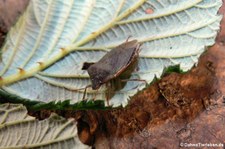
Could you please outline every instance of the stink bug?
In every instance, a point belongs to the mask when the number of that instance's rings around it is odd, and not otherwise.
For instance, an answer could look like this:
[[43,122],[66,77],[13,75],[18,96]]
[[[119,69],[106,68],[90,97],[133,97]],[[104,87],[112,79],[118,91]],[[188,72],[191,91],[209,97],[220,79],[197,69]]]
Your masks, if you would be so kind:
[[[94,63],[91,63],[85,62],[82,69],[87,70],[90,77],[91,81],[92,84],[86,87],[85,90],[83,99],[85,97],[86,89],[91,86],[93,90],[97,90],[102,86],[100,85],[106,84],[108,90],[109,90],[108,83],[111,83],[111,87],[114,86],[114,91],[121,89],[125,84],[124,83],[122,84],[121,82],[126,82],[120,80],[128,80],[129,82],[129,78],[136,67],[138,58],[139,56],[140,48],[141,44],[136,40],[131,40],[133,41],[127,41],[116,47],[109,52],[101,58],[98,62]],[[144,81],[142,80],[130,80],[133,81]],[[118,88],[118,86],[118,82],[120,82],[120,84]],[[108,95],[107,97],[107,104],[108,102]]]

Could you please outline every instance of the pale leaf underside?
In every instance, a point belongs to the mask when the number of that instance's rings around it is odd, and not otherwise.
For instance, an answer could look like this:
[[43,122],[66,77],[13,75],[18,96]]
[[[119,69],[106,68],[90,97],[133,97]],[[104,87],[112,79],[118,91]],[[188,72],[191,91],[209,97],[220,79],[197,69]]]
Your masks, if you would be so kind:
[[[219,8],[222,2],[221,0],[190,0],[186,1],[174,0],[106,0],[102,1],[98,0],[46,0],[40,1],[32,0],[29,5],[28,8],[8,34],[6,43],[3,48],[2,63],[0,63],[0,84],[4,90],[22,97],[46,102],[71,99],[72,104],[82,100],[83,90],[76,91],[90,84],[88,73],[81,69],[84,62],[96,62],[109,50],[126,41],[129,36],[133,39],[137,39],[142,45],[138,66],[138,70],[132,73],[132,78],[145,80],[150,83],[155,76],[160,77],[165,67],[179,64],[183,70],[188,70],[197,62],[199,57],[204,51],[207,46],[213,45],[219,26],[221,16],[217,14]],[[115,106],[127,104],[127,99],[145,86],[142,82],[133,82],[129,81],[123,89],[117,92],[109,102]],[[96,99],[105,99],[105,89],[104,86],[98,91]],[[92,89],[88,90],[87,98],[92,99],[96,93]],[[151,10],[150,15],[148,10]]]
[[57,149],[66,148],[70,149],[75,148],[80,148],[84,149],[89,147],[81,143],[78,137],[76,125],[73,119],[69,119],[67,120],[63,118],[53,114],[50,118],[40,121],[36,120],[35,118],[28,115],[26,109],[23,105],[13,104],[4,104],[0,106],[0,149],[7,149],[15,148],[13,149],[30,148],[40,148],[45,149],[52,148]]

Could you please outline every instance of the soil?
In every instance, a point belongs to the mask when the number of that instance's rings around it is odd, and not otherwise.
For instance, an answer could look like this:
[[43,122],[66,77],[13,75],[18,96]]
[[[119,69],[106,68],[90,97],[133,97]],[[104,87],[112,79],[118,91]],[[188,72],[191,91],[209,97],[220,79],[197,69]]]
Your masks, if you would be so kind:
[[[185,143],[221,143],[225,144],[225,71],[225,19],[223,18],[221,25],[221,30],[216,39],[216,44],[208,49],[201,57],[198,64],[185,74],[173,73],[166,75],[160,80],[156,82],[134,96],[126,107],[112,110],[90,110],[68,111],[53,111],[45,110],[34,112],[29,110],[29,114],[40,119],[45,119],[53,112],[68,118],[72,117],[76,119],[78,123],[77,125],[80,139],[83,143],[94,146],[97,148],[163,148],[180,148]],[[0,44],[2,44],[6,30],[3,23],[0,27]],[[225,10],[225,4],[220,8],[220,13],[224,14]]]

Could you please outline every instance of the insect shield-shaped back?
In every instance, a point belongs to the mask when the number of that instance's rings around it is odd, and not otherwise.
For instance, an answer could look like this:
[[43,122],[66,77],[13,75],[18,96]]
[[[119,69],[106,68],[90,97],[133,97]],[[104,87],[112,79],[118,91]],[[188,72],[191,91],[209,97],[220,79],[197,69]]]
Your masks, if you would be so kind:
[[82,69],[87,70],[89,75],[91,79],[92,84],[85,87],[85,89],[83,99],[85,99],[86,89],[91,86],[93,90],[99,89],[102,84],[106,83],[106,85],[107,89],[105,93],[107,102],[107,105],[109,105],[109,100],[115,93],[115,91],[122,89],[125,85],[126,83],[121,80],[126,80],[130,78],[131,74],[134,70],[136,68],[141,45],[139,44],[137,40],[132,40],[134,41],[127,41],[113,49],[100,59],[98,62],[94,63],[85,62]]
[[92,89],[96,90],[97,89],[103,84],[115,79],[126,71],[130,65],[134,63],[137,60],[140,48],[140,45],[137,40],[133,40],[131,41],[127,41],[113,49],[104,56],[97,62],[93,64],[89,63],[84,64],[84,66],[88,66],[87,70],[92,82]]

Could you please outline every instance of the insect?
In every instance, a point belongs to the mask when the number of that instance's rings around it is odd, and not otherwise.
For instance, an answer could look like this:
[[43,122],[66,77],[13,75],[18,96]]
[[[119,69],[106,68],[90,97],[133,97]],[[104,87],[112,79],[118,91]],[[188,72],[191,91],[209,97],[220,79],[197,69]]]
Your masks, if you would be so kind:
[[[109,52],[101,58],[98,62],[94,63],[85,62],[83,65],[83,70],[87,70],[91,80],[91,85],[87,86],[85,89],[84,98],[85,96],[87,87],[92,87],[93,90],[97,90],[104,84],[105,84],[109,91],[112,86],[114,86],[113,90],[115,91],[120,89],[126,84],[123,84],[124,82],[129,81],[129,78],[134,70],[136,68],[139,55],[140,49],[141,44],[136,40],[128,41],[128,38],[127,41],[116,47]],[[107,102],[108,104],[108,99],[109,97],[107,95]],[[108,86],[109,82],[111,85],[111,87]],[[137,81],[134,79],[130,81]],[[119,83],[121,85],[118,85],[118,81]]]

